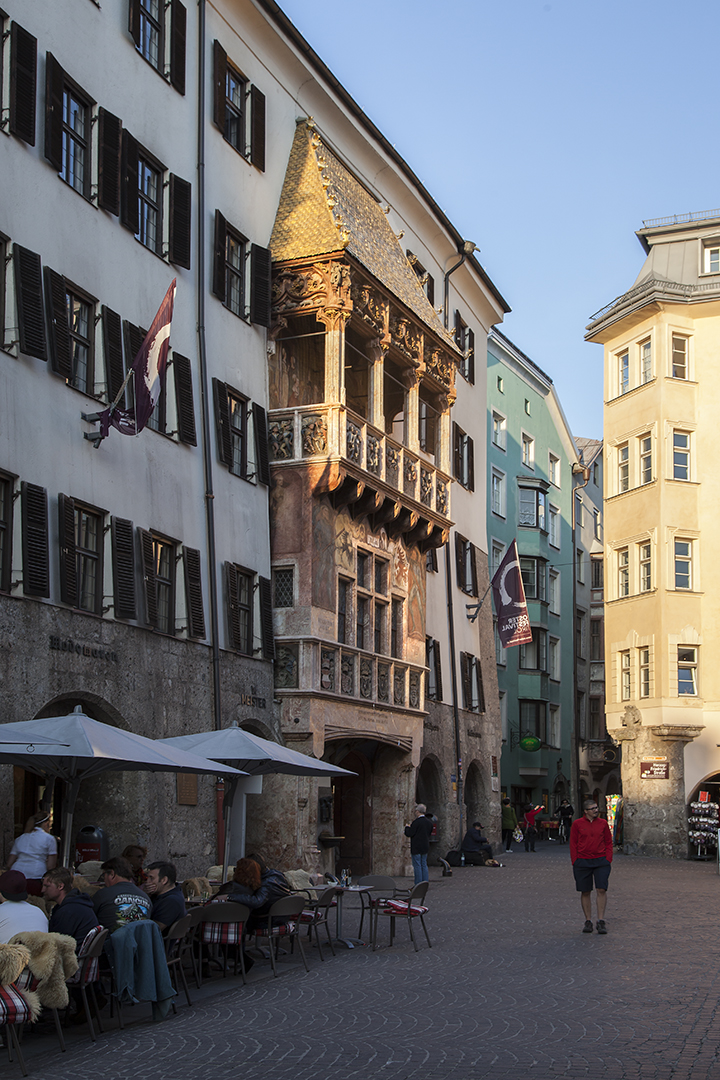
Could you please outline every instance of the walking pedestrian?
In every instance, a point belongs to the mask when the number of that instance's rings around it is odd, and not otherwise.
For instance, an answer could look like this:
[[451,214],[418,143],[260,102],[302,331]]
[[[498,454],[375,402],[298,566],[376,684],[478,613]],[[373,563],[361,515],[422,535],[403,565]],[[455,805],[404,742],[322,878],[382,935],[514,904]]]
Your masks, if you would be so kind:
[[534,807],[532,803],[528,803],[524,808],[524,841],[525,851],[535,852],[535,844],[538,834],[538,830],[536,824],[536,819],[544,810],[542,803]]
[[581,893],[581,906],[586,919],[582,933],[593,933],[592,912],[592,892],[594,883],[596,894],[597,918],[596,929],[599,934],[606,934],[607,930],[604,918],[608,884],[613,854],[612,836],[606,820],[599,818],[599,809],[596,801],[588,798],[583,805],[583,816],[573,822],[570,834],[570,852],[577,891]]
[[427,863],[427,857],[429,850],[429,839],[433,829],[433,822],[431,818],[426,816],[427,807],[423,804],[418,804],[415,809],[416,819],[410,824],[405,826],[404,834],[411,839],[411,857],[414,874],[414,884],[429,880],[429,875]]
[[511,846],[514,832],[518,826],[518,822],[517,815],[513,807],[509,798],[502,799],[502,821],[501,819],[502,841],[508,854],[513,852]]

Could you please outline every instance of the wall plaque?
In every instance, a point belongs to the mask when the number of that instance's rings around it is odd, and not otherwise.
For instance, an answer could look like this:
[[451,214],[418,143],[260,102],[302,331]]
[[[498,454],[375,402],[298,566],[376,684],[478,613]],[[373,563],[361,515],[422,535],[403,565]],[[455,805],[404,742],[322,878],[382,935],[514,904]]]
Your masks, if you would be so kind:
[[665,760],[651,760],[641,761],[640,766],[640,771],[641,779],[669,779],[669,763],[666,758]]

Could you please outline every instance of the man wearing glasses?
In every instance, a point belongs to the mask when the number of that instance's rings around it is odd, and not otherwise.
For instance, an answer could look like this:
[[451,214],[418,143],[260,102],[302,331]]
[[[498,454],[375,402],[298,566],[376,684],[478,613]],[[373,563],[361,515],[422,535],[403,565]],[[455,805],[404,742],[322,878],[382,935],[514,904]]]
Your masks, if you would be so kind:
[[570,835],[570,852],[577,891],[581,893],[581,906],[586,919],[582,933],[593,933],[592,912],[592,891],[594,883],[596,893],[597,917],[596,929],[599,934],[607,934],[604,918],[608,884],[613,854],[612,836],[606,820],[599,818],[597,801],[590,799],[583,803],[583,816],[572,823]]

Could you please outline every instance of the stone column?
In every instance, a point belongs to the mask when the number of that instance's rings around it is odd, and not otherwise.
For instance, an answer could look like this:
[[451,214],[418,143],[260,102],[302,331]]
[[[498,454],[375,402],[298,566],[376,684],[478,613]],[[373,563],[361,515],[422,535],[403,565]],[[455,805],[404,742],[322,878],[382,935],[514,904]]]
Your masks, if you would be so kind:
[[384,432],[384,361],[388,346],[382,342],[379,337],[368,343],[368,354],[370,361],[368,403],[368,423]]
[[[622,727],[611,732],[613,739],[622,744],[622,778],[624,809],[624,837],[623,848],[626,854],[637,854],[678,858],[688,858],[688,831],[684,779],[684,747],[701,733],[703,727],[663,725],[643,727],[641,711],[635,706],[629,704],[622,716]],[[653,758],[667,759],[668,779],[642,779],[641,762],[652,762]],[[660,772],[665,762],[655,762]]]
[[439,400],[440,415],[438,427],[438,446],[436,456],[436,462],[438,469],[447,475],[451,475],[451,417],[450,412],[452,401],[450,395],[443,395]]
[[405,445],[414,453],[419,453],[419,372],[414,369],[406,372],[404,378],[404,382],[407,389],[405,410],[406,418]]
[[345,344],[345,327],[351,312],[332,308],[323,308],[317,312],[316,319],[326,327],[325,344],[325,382],[324,399],[327,404],[345,404],[344,362]]

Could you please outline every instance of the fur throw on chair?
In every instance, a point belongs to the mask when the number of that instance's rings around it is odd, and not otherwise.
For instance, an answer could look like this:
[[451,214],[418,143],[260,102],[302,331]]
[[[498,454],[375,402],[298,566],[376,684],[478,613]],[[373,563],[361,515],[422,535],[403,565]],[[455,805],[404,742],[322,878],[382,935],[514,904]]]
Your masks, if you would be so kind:
[[66,982],[78,969],[75,939],[66,935],[36,931],[27,931],[16,934],[11,940],[10,944],[25,946],[29,953],[28,967],[35,978],[39,980],[36,992],[42,1005],[51,1008],[66,1008],[69,1000]]
[[183,895],[187,898],[196,897],[200,897],[205,893],[212,897],[213,890],[207,877],[193,877],[184,881],[182,888]]
[[[18,979],[29,963],[30,959],[30,953],[24,946],[12,944],[0,944],[0,986],[8,986]],[[30,1020],[33,1024],[40,1014],[42,1008],[37,993],[27,990],[20,990],[15,988],[27,1002],[30,1012]]]
[[317,895],[310,874],[306,871],[302,869],[284,871],[284,875],[292,890],[306,890],[311,899],[316,899]]

